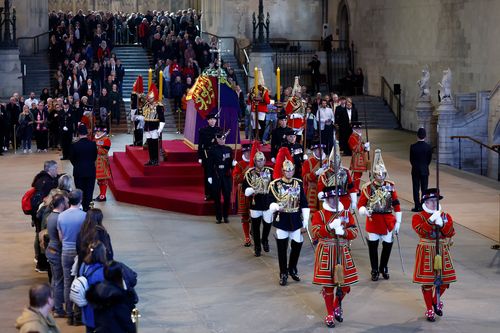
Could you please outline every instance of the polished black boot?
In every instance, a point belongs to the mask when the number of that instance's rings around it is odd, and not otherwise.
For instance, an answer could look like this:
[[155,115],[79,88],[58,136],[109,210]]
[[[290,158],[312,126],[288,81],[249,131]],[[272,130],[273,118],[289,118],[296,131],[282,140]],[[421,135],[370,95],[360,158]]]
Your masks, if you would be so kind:
[[374,281],[378,281],[379,277],[378,264],[378,246],[379,242],[378,240],[374,241],[367,240],[368,244],[369,251],[369,255],[371,267],[371,280]]
[[151,165],[154,166],[158,166],[159,164],[159,153],[158,148],[159,140],[157,139],[151,139],[150,142],[151,147],[150,154]]
[[262,242],[262,245],[264,252],[268,252],[270,251],[268,239],[271,228],[271,223],[269,223],[263,222]]
[[284,287],[287,283],[288,274],[287,269],[287,256],[288,238],[284,238],[286,239],[276,239],[277,245],[278,256],[280,271],[280,279],[279,284]]
[[258,218],[251,218],[252,228],[252,232],[254,243],[254,248],[255,256],[257,257],[261,256],[261,248],[260,229],[261,219],[260,217]]
[[301,250],[302,244],[304,243],[300,243],[293,241],[295,240],[291,240],[291,249],[289,263],[288,268],[288,272],[294,281],[300,281],[300,278],[298,274],[297,265]]
[[382,250],[379,269],[384,279],[388,280],[390,277],[387,266],[390,256],[393,243],[382,242]]
[[146,142],[148,150],[148,156],[149,160],[148,161],[145,165],[146,166],[152,166],[152,159],[151,161],[152,155],[151,151],[152,147],[152,139],[147,139]]
[[134,146],[139,146],[139,147],[143,145],[143,129],[137,129],[135,130],[134,131]]

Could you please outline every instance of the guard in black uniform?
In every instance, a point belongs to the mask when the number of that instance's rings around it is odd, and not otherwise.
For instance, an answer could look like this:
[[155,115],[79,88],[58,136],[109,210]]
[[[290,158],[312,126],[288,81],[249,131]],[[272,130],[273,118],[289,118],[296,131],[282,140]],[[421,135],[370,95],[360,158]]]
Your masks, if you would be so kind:
[[271,136],[271,159],[273,163],[275,163],[275,159],[278,152],[283,143],[286,141],[286,136],[285,132],[288,130],[287,123],[287,119],[285,114],[281,113],[278,116],[278,126],[272,131]]
[[157,166],[159,163],[159,143],[162,131],[165,124],[164,109],[163,105],[159,99],[158,91],[154,83],[151,83],[150,90],[147,96],[147,103],[143,106],[144,126],[144,133],[147,139],[149,155],[149,160],[144,166]]
[[142,76],[139,75],[134,84],[131,95],[131,120],[134,125],[134,129],[133,136],[134,134],[133,146],[142,146],[143,144],[144,117],[143,115],[142,108],[144,100],[144,96],[143,81]]
[[61,110],[59,116],[58,115],[59,121],[59,128],[61,141],[62,155],[61,160],[65,160],[69,159],[70,149],[72,142],[74,130],[73,113],[68,100],[66,98],[63,103],[63,110]]
[[[275,180],[270,183],[268,196],[269,208],[269,214],[264,214],[264,220],[267,221],[274,216],[273,224],[276,228],[276,236],[280,274],[279,284],[285,287],[289,275],[296,281],[301,281],[298,274],[297,265],[300,254],[303,241],[303,237],[301,233],[301,228],[307,228],[310,214],[310,211],[303,187],[302,180],[293,177],[295,171],[293,162],[279,155],[285,155],[286,149],[282,147],[278,154],[274,172],[274,176]],[[289,261],[287,267],[287,250],[289,237],[291,240],[291,249]]]
[[208,175],[207,166],[208,154],[211,148],[216,144],[215,137],[216,133],[221,131],[220,127],[216,126],[217,120],[217,114],[211,112],[207,117],[208,126],[199,129],[198,157],[198,162],[202,165],[204,173],[204,179],[205,201],[211,200],[211,194],[210,185],[208,182]]
[[[220,225],[223,217],[225,223],[229,223],[228,215],[229,211],[232,185],[232,166],[237,163],[233,163],[233,153],[231,148],[225,145],[226,135],[222,130],[215,134],[217,144],[210,149],[208,153],[207,168],[207,180],[211,187],[212,191],[212,196],[215,201],[216,217],[216,223]],[[221,191],[224,202],[223,207],[221,207]]]
[[302,180],[302,166],[304,159],[304,153],[302,145],[296,142],[296,135],[293,129],[287,127],[284,133],[286,136],[286,140],[281,147],[285,147],[289,150],[292,157],[295,168],[295,172],[293,176],[294,177]]

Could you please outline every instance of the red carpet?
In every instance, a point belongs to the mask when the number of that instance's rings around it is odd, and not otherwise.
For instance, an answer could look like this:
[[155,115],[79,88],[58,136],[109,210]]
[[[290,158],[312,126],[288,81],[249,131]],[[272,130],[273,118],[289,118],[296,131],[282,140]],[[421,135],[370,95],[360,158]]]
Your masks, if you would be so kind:
[[[144,165],[148,160],[148,152],[141,147],[135,147],[127,146],[125,152],[115,152],[110,159],[113,178],[109,185],[117,201],[194,215],[215,215],[213,202],[204,202],[203,175],[203,170],[198,161],[197,152],[189,147],[181,140],[165,140],[162,145],[167,154],[167,160],[156,167],[145,167]],[[269,146],[265,146],[263,150],[269,158]],[[237,159],[241,158],[240,150]]]

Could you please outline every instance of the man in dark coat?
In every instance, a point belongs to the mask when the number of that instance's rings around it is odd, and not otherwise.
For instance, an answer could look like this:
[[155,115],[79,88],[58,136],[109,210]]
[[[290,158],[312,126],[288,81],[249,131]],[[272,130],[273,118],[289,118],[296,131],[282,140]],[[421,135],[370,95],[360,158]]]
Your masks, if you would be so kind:
[[354,121],[358,121],[358,114],[357,109],[353,106],[352,101],[349,97],[345,103],[345,107],[343,107],[341,101],[341,105],[337,106],[334,116],[335,120],[335,124],[338,126],[339,136],[339,142],[340,148],[343,152],[345,156],[351,156],[352,153],[349,147],[348,142],[349,138],[352,133],[351,122]]
[[69,158],[73,166],[73,175],[76,188],[81,189],[83,193],[82,205],[84,211],[88,211],[93,194],[96,180],[96,168],[95,164],[97,157],[97,147],[95,142],[88,139],[88,132],[87,128],[84,124],[80,124],[78,128],[78,133],[79,139],[71,145]]
[[64,106],[60,113],[58,117],[59,121],[59,131],[61,140],[62,154],[61,160],[67,160],[73,137],[74,129],[73,130],[74,124],[74,120],[73,111],[67,99],[64,99]]
[[410,146],[410,161],[412,168],[411,173],[412,177],[413,193],[414,205],[413,212],[417,212],[422,211],[421,203],[419,199],[420,197],[419,190],[420,188],[422,194],[428,187],[429,168],[432,158],[432,147],[425,141],[426,137],[426,130],[423,128],[418,128],[417,135],[418,141]]
[[221,130],[220,127],[216,126],[217,122],[217,114],[211,112],[207,117],[208,126],[199,129],[198,157],[198,162],[202,165],[204,173],[204,181],[205,197],[205,201],[210,200],[212,196],[211,194],[210,185],[208,182],[208,155],[211,148],[216,144],[215,135]]

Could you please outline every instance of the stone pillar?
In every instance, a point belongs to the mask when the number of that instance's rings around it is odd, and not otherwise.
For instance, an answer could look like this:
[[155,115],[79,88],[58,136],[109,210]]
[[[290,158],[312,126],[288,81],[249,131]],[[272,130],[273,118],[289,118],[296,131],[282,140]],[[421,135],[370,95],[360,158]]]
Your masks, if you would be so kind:
[[455,144],[450,137],[453,135],[452,130],[453,124],[457,111],[452,101],[451,100],[447,100],[441,102],[437,109],[439,130],[439,161],[441,164],[454,165],[453,148]]
[[[261,68],[264,77],[265,85],[270,91],[270,97],[276,95],[276,80],[275,67],[273,59],[273,53],[265,52],[251,52],[249,71],[251,76],[253,76],[255,66],[256,67]],[[254,86],[254,81],[250,78],[248,83],[249,89]]]
[[2,79],[2,83],[0,86],[0,98],[7,98],[11,96],[15,92],[22,94],[21,64],[19,57],[19,50],[16,48],[9,49],[0,49],[0,59],[3,59],[0,62],[0,76]]
[[416,110],[418,125],[419,128],[422,127],[426,130],[427,136],[426,140],[429,144],[434,145],[432,140],[434,136],[435,139],[435,126],[432,125],[433,111],[433,106],[431,102],[430,96],[424,96],[417,101]]

